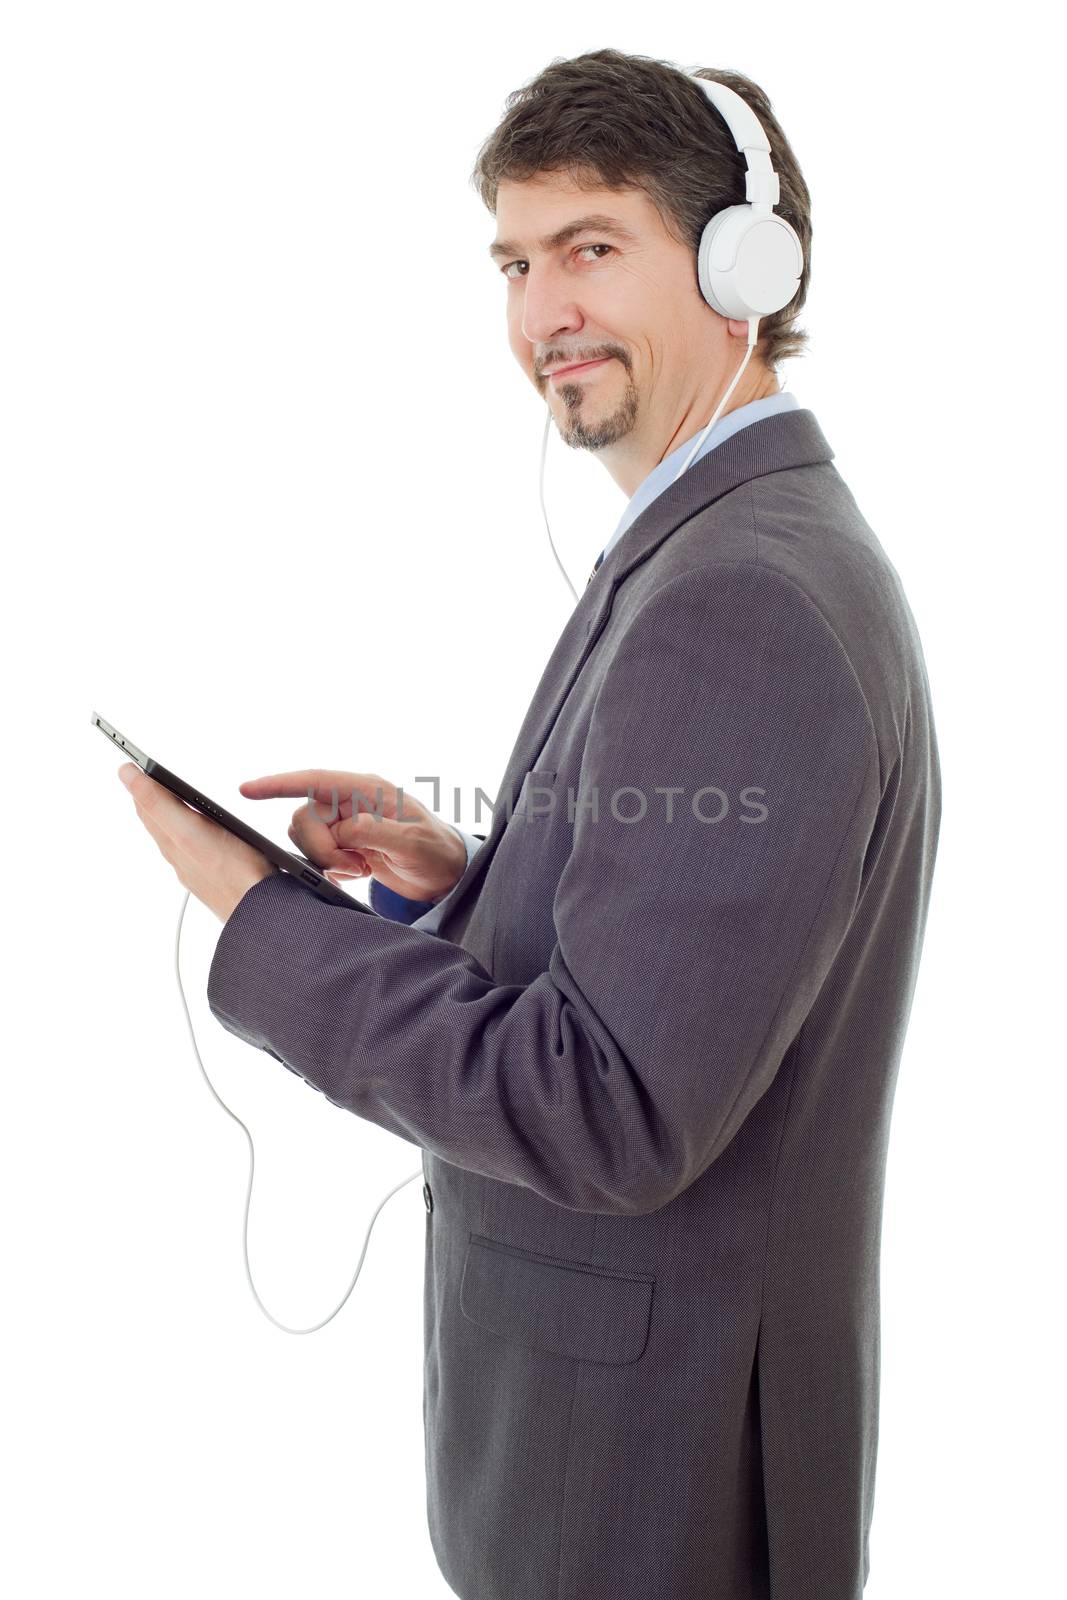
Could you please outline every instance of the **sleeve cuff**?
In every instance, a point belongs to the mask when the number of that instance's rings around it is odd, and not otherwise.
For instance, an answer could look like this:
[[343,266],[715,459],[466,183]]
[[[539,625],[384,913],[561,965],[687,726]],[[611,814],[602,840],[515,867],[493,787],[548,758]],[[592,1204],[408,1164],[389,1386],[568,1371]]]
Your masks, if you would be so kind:
[[[411,925],[442,904],[447,895],[440,902],[416,900],[399,894],[372,877],[369,886],[369,904],[374,912],[391,920]],[[454,824],[450,824],[464,841],[467,852],[467,867],[485,840],[485,836],[473,835],[465,832]]]
[[391,920],[410,925],[433,907],[434,901],[422,901],[403,896],[389,888],[378,880],[371,877],[369,889],[369,902],[374,912]]

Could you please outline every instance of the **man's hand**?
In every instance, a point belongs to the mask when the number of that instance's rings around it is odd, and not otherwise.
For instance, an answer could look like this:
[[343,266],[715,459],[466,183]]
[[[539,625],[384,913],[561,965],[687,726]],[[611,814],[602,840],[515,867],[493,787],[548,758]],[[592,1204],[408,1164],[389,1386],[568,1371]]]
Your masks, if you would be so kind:
[[184,886],[225,922],[248,889],[277,870],[264,855],[176,797],[132,763],[125,763],[118,772],[133,798],[138,815]]
[[252,799],[314,795],[314,799],[295,811],[288,832],[297,849],[334,881],[371,874],[389,889],[407,898],[435,902],[443,898],[461,877],[467,865],[466,847],[458,832],[414,798],[404,794],[401,812],[397,787],[377,775],[312,769],[263,776],[240,784],[240,793]]

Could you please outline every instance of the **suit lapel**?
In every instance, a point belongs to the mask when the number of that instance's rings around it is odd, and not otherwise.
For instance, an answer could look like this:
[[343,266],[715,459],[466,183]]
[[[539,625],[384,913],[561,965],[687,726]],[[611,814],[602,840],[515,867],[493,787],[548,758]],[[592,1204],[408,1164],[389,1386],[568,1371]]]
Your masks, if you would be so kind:
[[643,510],[617,542],[578,601],[557,642],[519,732],[499,791],[489,834],[450,893],[448,906],[437,929],[439,933],[484,876],[513,810],[527,772],[534,768],[569,692],[610,615],[614,590],[683,523],[743,483],[766,473],[833,459],[833,454],[811,410],[797,409],[762,419],[742,429],[700,459]]

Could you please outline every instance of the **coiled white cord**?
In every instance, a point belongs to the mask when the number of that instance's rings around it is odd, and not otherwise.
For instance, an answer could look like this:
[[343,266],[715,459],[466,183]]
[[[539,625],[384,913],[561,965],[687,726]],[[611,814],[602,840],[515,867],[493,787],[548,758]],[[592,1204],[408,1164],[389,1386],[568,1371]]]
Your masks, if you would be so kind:
[[208,1077],[199,1052],[181,978],[180,963],[180,940],[185,911],[190,895],[186,890],[178,921],[175,944],[175,969],[184,1012],[194,1052],[207,1086],[224,1111],[242,1128],[248,1141],[250,1161],[243,1225],[243,1250],[245,1270],[251,1292],[262,1312],[275,1326],[289,1334],[305,1334],[314,1332],[326,1325],[342,1308],[351,1294],[362,1268],[370,1235],[379,1212],[391,1197],[407,1184],[424,1175],[422,1167],[387,1193],[374,1211],[364,1237],[363,1245],[351,1283],[339,1304],[324,1320],[308,1328],[292,1328],[282,1323],[269,1312],[258,1295],[250,1269],[248,1253],[248,1222],[254,1170],[254,1145],[247,1126],[220,1097]]

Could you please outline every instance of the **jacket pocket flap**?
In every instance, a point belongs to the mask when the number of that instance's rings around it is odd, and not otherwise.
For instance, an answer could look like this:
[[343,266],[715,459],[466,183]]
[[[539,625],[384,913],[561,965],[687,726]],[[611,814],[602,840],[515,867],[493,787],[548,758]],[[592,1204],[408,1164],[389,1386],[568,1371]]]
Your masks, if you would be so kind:
[[643,1353],[648,1337],[654,1276],[621,1274],[575,1262],[564,1262],[471,1234],[459,1293],[462,1315],[487,1330],[526,1347],[575,1359],[617,1364],[633,1363]]

